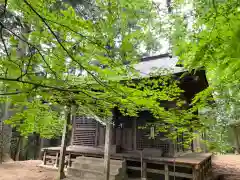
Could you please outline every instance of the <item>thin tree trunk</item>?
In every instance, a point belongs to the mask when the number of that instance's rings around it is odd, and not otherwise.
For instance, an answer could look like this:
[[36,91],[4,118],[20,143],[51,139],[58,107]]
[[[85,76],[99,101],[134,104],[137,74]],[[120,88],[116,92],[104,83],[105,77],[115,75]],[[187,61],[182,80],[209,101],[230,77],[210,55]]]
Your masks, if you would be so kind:
[[112,123],[111,121],[107,121],[106,124],[105,142],[104,159],[104,180],[109,180],[110,178],[109,179],[110,173],[110,151],[111,143],[112,131],[111,133],[112,129]]
[[233,127],[233,131],[235,138],[235,145],[236,149],[235,150],[235,154],[240,154],[240,147],[239,138],[239,134],[237,128],[239,127]]
[[40,143],[38,155],[38,159],[41,160],[42,160],[42,151],[41,151],[44,145],[44,139],[40,137]]
[[4,162],[3,161],[3,155],[4,151],[3,153],[4,148],[3,139],[3,120],[1,120],[0,125],[0,163]]
[[21,156],[21,152],[22,146],[23,138],[20,136],[18,140],[17,146],[17,150],[15,158],[16,161],[19,161]]
[[58,173],[58,179],[64,179],[66,177],[64,172],[65,162],[66,151],[67,141],[69,139],[67,139],[69,128],[70,123],[71,121],[71,117],[70,108],[68,108],[67,110],[66,108],[65,114],[66,118],[65,116],[65,121],[62,134],[62,139],[61,144],[60,155],[59,159],[60,158]]

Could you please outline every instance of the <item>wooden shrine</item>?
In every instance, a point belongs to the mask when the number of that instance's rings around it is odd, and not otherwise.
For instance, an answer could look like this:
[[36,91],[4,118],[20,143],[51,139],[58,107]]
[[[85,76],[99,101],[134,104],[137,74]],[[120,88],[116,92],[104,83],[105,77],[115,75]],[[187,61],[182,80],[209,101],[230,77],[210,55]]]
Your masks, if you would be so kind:
[[[160,133],[153,139],[149,138],[149,134],[154,130],[148,129],[142,129],[138,128],[149,122],[154,122],[154,119],[148,111],[141,112],[137,118],[123,116],[116,108],[113,113],[113,121],[110,140],[111,146],[111,159],[124,159],[127,163],[128,175],[133,176],[140,177],[140,173],[143,168],[142,176],[150,178],[154,180],[163,179],[168,180],[175,176],[176,180],[183,179],[206,180],[211,170],[211,154],[207,153],[199,153],[195,152],[195,147],[193,142],[190,149],[184,149],[184,146],[180,143],[174,143],[170,140],[166,138],[164,133]],[[66,165],[71,167],[71,162],[78,156],[86,156],[102,158],[104,154],[105,134],[105,126],[91,117],[75,117],[73,121],[73,126],[69,143],[67,149]],[[180,79],[180,87],[184,90],[183,97],[190,106],[191,101],[195,94],[203,90],[208,86],[204,71],[197,71],[195,74],[187,73]],[[48,147],[42,149],[43,153],[43,160],[45,165],[50,164],[57,166],[60,151],[60,147]],[[178,72],[173,72],[175,77],[181,77],[185,71],[176,71]],[[183,142],[184,138],[183,135],[177,138],[179,142]],[[170,103],[166,103],[166,109],[171,107],[174,105]],[[154,61],[154,58],[150,58],[149,61]],[[145,63],[142,67],[146,67]]]

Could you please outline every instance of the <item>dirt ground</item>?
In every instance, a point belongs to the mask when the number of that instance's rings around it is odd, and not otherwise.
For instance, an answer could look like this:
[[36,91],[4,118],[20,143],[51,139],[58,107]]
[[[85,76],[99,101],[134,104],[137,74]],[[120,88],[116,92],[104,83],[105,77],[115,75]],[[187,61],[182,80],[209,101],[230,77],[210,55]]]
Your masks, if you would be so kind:
[[0,180],[55,180],[56,175],[56,171],[51,170],[47,170],[37,166],[40,165],[42,163],[41,161],[31,160],[27,161],[11,162],[5,162],[7,163],[0,164]]
[[[55,180],[57,174],[56,171],[52,170],[48,170],[37,166],[43,162],[34,160],[28,160],[30,161],[9,162],[1,164],[0,165],[0,180]],[[213,157],[213,172],[215,175],[218,174],[224,174],[224,178],[220,180],[240,180],[240,155],[221,155]]]
[[213,157],[213,172],[216,176],[216,174],[223,175],[222,179],[220,180],[240,180],[240,155],[220,155]]

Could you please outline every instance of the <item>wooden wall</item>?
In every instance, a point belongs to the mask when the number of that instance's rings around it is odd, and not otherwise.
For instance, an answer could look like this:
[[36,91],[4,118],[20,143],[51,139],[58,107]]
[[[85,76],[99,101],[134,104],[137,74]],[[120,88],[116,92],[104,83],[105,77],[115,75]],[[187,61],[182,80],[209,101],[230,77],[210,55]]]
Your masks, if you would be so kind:
[[[142,129],[138,127],[144,126],[147,122],[152,122],[152,116],[148,112],[144,112],[139,115],[140,116],[135,118],[122,116],[120,115],[114,118],[114,123],[112,136],[112,144],[117,146],[120,151],[123,152],[139,150],[146,148],[150,148],[161,149],[165,155],[169,155],[169,152],[173,152],[173,144],[170,140],[166,139],[165,134],[160,132],[154,139],[149,138],[150,132],[149,128]],[[93,146],[104,146],[105,138],[105,127],[98,122],[93,119],[84,117],[77,117],[75,120],[75,124],[73,127],[72,141],[71,145]],[[175,147],[179,150],[182,148],[179,145]]]

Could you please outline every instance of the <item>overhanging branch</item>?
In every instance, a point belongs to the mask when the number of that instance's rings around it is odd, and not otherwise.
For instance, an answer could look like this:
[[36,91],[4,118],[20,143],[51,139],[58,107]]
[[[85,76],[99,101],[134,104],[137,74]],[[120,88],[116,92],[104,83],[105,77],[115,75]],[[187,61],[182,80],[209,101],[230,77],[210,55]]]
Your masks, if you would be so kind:
[[44,17],[41,16],[31,5],[27,0],[24,0],[25,4],[38,16],[45,25],[55,38],[59,44],[62,48],[72,60],[73,61],[78,64],[80,68],[84,69],[89,75],[91,75],[98,84],[106,88],[110,88],[112,90],[116,93],[117,93],[114,89],[110,87],[105,83],[103,82],[99,79],[90,71],[86,68],[71,55],[71,54],[65,47],[61,42],[57,35],[56,34],[45,20]]
[[20,40],[22,41],[31,47],[32,47],[37,50],[37,51],[41,57],[42,59],[49,69],[53,74],[57,80],[57,75],[55,71],[53,71],[53,70],[50,66],[46,60],[44,56],[41,52],[40,49],[33,44],[28,41],[24,36],[22,37],[18,35],[10,29],[5,26],[4,25],[0,20],[0,26],[4,29],[5,29],[10,32],[10,33],[16,37]]
[[16,82],[26,84],[34,85],[38,87],[48,88],[49,89],[56,90],[64,92],[80,93],[86,94],[84,95],[91,96],[85,92],[81,90],[76,89],[72,89],[62,88],[54,86],[47,85],[35,82],[23,80],[17,78],[17,79],[12,78],[8,78],[0,77],[0,80],[5,81]]

